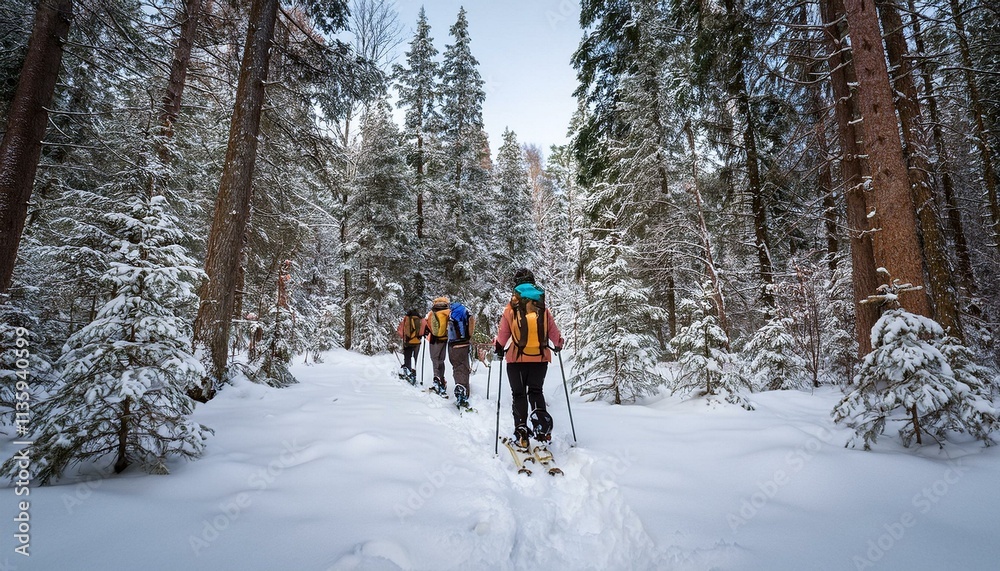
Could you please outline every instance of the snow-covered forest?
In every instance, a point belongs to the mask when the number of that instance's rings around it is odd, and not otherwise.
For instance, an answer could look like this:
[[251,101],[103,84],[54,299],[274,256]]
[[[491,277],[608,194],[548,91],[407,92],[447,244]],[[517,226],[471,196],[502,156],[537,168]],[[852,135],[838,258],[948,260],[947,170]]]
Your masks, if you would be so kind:
[[0,427],[4,435],[2,471],[13,491],[76,481],[80,473],[166,474],[211,452],[217,429],[198,410],[236,386],[269,385],[268,396],[298,383],[295,372],[335,354],[381,358],[400,349],[396,328],[406,311],[426,312],[437,295],[463,302],[476,317],[475,344],[490,348],[517,268],[531,268],[566,341],[566,378],[575,402],[626,405],[667,397],[755,415],[759,395],[776,391],[838,395],[822,414],[858,452],[887,446],[917,455],[921,449],[993,444],[1000,426],[1000,80],[1000,12],[989,0],[828,0],[580,1],[580,43],[569,62],[579,80],[566,145],[525,144],[513,130],[487,134],[482,115],[488,92],[464,7],[446,21],[401,21],[392,2],[364,0],[4,0],[0,8]]

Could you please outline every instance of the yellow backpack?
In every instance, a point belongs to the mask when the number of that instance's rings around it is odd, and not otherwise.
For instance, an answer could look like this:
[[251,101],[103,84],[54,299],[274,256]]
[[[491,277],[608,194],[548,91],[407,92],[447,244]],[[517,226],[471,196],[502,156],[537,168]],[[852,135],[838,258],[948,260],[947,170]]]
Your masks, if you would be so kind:
[[432,336],[437,339],[447,339],[448,335],[448,325],[450,314],[450,309],[446,306],[442,309],[432,309],[431,319],[429,324],[431,333]]
[[530,356],[539,356],[544,354],[543,350],[547,343],[546,318],[544,300],[544,292],[535,285],[527,286],[519,286],[515,290],[510,304],[513,310],[513,321],[511,329],[514,347],[523,355]]

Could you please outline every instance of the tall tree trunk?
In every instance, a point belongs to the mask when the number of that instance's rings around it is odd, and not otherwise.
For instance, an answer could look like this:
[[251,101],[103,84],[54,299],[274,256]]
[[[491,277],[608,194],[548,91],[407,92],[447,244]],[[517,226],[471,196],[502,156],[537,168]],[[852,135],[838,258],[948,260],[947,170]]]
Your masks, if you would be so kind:
[[922,253],[918,235],[915,212],[895,109],[878,18],[873,0],[845,0],[849,30],[858,82],[858,102],[863,122],[864,139],[872,178],[871,203],[875,208],[871,215],[874,230],[873,247],[876,263],[888,270],[895,280],[925,288],[911,293],[900,303],[912,313],[930,317],[932,313],[924,279]]
[[998,177],[992,149],[989,140],[989,135],[985,123],[983,105],[974,73],[974,68],[965,28],[961,7],[958,0],[949,0],[964,73],[969,101],[969,111],[973,120],[975,143],[979,152],[990,214],[994,245],[1000,250],[1000,198],[998,198]]
[[926,158],[926,138],[913,75],[913,68],[903,32],[903,23],[895,0],[878,0],[878,9],[883,26],[891,77],[896,95],[895,104],[900,119],[904,155],[908,166],[909,181],[916,209],[934,312],[933,317],[952,335],[959,339],[963,338],[959,315],[958,302],[944,238],[937,215],[932,185],[929,177],[930,167]]
[[214,394],[214,383],[223,377],[228,356],[228,342],[234,305],[235,288],[243,239],[249,218],[261,112],[264,99],[264,85],[268,74],[270,46],[272,42],[279,0],[254,0],[250,11],[248,31],[240,73],[226,156],[207,246],[205,270],[209,280],[201,289],[199,310],[195,323],[195,346],[208,350],[208,377],[201,388],[200,400],[209,400]]
[[879,316],[878,309],[871,304],[860,303],[866,296],[874,294],[878,285],[878,279],[863,184],[865,166],[862,160],[864,153],[856,121],[857,117],[856,100],[850,86],[855,83],[854,68],[848,49],[844,6],[842,0],[822,0],[820,5],[824,28],[823,39],[829,54],[830,80],[835,102],[835,115],[841,152],[841,173],[846,201],[846,212],[852,267],[852,282],[854,291],[855,337],[861,358],[872,350],[871,331]]
[[417,175],[417,193],[416,216],[417,220],[416,235],[418,242],[423,240],[424,214],[423,210],[424,206],[424,144],[422,133],[417,135],[417,163],[416,167]]
[[42,143],[48,123],[47,108],[51,102],[61,65],[63,49],[73,16],[73,0],[40,0],[36,11],[31,35],[15,92],[8,111],[6,130],[0,145],[0,294],[6,293],[10,288],[19,245],[27,216],[28,206],[41,153]]
[[165,92],[162,99],[159,119],[160,125],[160,136],[155,141],[154,146],[160,160],[167,164],[170,160],[164,139],[172,138],[174,132],[173,127],[180,110],[183,92],[195,37],[201,13],[202,0],[185,0],[178,13],[178,20],[180,24],[180,29],[173,53],[169,75]]
[[954,244],[957,263],[959,286],[969,295],[975,295],[977,289],[970,251],[966,237],[961,213],[956,198],[954,181],[951,175],[951,162],[944,137],[932,75],[925,57],[926,51],[920,21],[916,11],[914,0],[908,0],[908,8],[917,58],[917,64],[922,80],[923,99],[926,103],[931,124],[937,162],[936,173],[940,181],[940,186],[946,211],[947,227]]

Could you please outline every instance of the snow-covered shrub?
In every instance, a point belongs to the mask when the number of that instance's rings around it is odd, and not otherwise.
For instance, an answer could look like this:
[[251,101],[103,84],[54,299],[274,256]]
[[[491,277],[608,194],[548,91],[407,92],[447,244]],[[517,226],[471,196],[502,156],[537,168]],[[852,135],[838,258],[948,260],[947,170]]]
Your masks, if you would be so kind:
[[753,406],[744,394],[751,388],[746,380],[738,374],[735,355],[730,352],[728,335],[719,325],[708,294],[697,300],[683,300],[680,305],[680,312],[689,316],[689,323],[670,341],[670,349],[676,356],[679,369],[671,392],[685,394],[698,394],[708,396],[720,395],[728,402],[739,405],[748,410],[753,410]]
[[743,374],[754,390],[779,390],[800,388],[804,383],[805,360],[796,353],[795,341],[790,331],[793,325],[792,319],[788,317],[774,317],[756,332],[743,349],[745,357]]
[[843,423],[855,429],[855,435],[847,444],[851,446],[862,444],[867,451],[884,432],[888,421],[902,423],[899,434],[905,447],[914,441],[923,445],[923,436],[927,434],[942,444],[948,431],[966,432],[988,444],[992,444],[989,433],[997,427],[997,410],[990,400],[989,377],[987,371],[971,362],[969,351],[956,340],[946,337],[942,327],[932,319],[897,309],[885,312],[872,329],[873,351],[866,356],[854,380],[856,388],[843,398],[832,412],[835,422]]

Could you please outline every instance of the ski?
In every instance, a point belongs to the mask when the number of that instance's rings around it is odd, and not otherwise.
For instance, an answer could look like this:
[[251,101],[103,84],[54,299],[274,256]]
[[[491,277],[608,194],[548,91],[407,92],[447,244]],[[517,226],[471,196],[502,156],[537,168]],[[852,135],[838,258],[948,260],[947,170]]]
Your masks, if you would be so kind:
[[540,465],[547,469],[550,475],[564,475],[563,471],[555,465],[555,461],[551,452],[545,444],[538,444],[533,447],[531,451],[534,458]]
[[510,438],[504,436],[499,439],[509,451],[518,469],[518,473],[530,476],[533,472],[525,465],[530,462],[534,463],[536,460],[529,450],[524,449],[519,446]]

